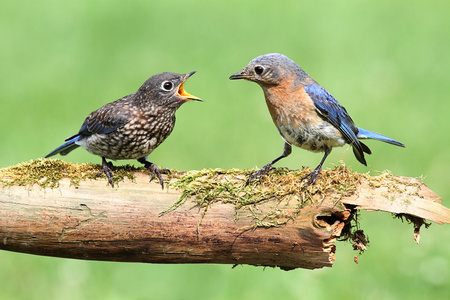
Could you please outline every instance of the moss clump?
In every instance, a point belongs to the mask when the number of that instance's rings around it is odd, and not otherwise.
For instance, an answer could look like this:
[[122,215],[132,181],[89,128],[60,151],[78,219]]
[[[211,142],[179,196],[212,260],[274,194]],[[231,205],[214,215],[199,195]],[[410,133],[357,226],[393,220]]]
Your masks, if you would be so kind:
[[[168,186],[183,191],[178,201],[160,215],[167,213],[184,204],[188,200],[193,202],[206,213],[211,204],[218,202],[234,204],[236,210],[245,207],[249,210],[255,221],[255,227],[268,227],[279,226],[294,218],[305,205],[312,205],[321,201],[328,195],[332,195],[336,199],[335,206],[341,206],[342,210],[349,209],[338,201],[343,197],[351,196],[358,192],[360,186],[363,181],[374,187],[387,187],[388,191],[397,192],[402,190],[405,183],[387,171],[372,176],[368,173],[362,174],[353,172],[345,166],[337,166],[331,170],[323,170],[314,185],[303,188],[305,181],[301,179],[311,171],[307,168],[300,170],[289,170],[285,168],[278,168],[273,170],[268,174],[246,186],[247,174],[255,170],[245,170],[233,169],[229,170],[217,169],[207,169],[196,171],[190,171],[182,173],[174,173]],[[343,233],[344,238],[352,240],[365,241],[361,238],[363,232],[357,223],[356,219],[350,218]],[[283,215],[281,206],[290,201],[295,201],[295,209],[288,215]],[[272,209],[262,214],[258,208],[258,203],[273,200]],[[356,211],[352,211],[352,215],[356,215]]]
[[[384,172],[376,176],[356,173],[344,166],[336,166],[333,170],[322,170],[315,185],[309,186],[304,190],[302,178],[312,170],[307,168],[300,170],[289,170],[285,168],[278,168],[273,170],[267,175],[246,185],[247,174],[255,170],[248,170],[232,169],[228,170],[218,169],[205,169],[196,171],[180,172],[172,169],[169,174],[169,187],[181,190],[182,194],[179,200],[172,208],[176,208],[188,198],[192,198],[199,206],[204,208],[214,202],[234,203],[237,208],[258,203],[272,199],[279,199],[287,197],[294,197],[300,204],[317,200],[317,195],[325,195],[331,193],[343,196],[350,196],[356,192],[362,179],[367,180],[372,187],[387,186],[390,191],[399,191],[400,182],[403,187],[405,183],[388,172]],[[23,186],[36,184],[42,187],[54,188],[59,186],[59,181],[67,177],[74,186],[78,186],[81,180],[92,180],[97,178],[96,174],[101,170],[101,166],[86,163],[80,164],[75,164],[56,159],[38,159],[5,168],[0,169],[0,185],[3,187],[16,185]],[[147,169],[126,165],[114,167],[113,172],[113,179],[115,183],[123,181],[126,177],[133,181],[135,172],[150,173]]]
[[[396,190],[396,178],[387,171],[375,177],[365,174],[355,173],[345,166],[337,166],[332,170],[323,170],[315,184],[304,189],[302,178],[312,170],[307,168],[293,171],[283,168],[274,169],[267,175],[245,186],[247,174],[255,170],[248,170],[232,169],[228,170],[218,169],[205,169],[196,171],[180,172],[172,169],[169,175],[169,187],[181,190],[182,194],[179,200],[171,209],[178,207],[188,198],[192,198],[199,206],[204,208],[214,202],[234,203],[237,208],[273,199],[279,199],[287,197],[294,197],[300,204],[318,200],[313,200],[317,194],[326,194],[333,193],[344,196],[349,196],[355,193],[362,179],[367,179],[372,186],[377,187],[390,182],[389,189]],[[92,180],[97,178],[96,174],[101,170],[101,166],[86,163],[80,164],[75,164],[56,159],[38,159],[5,168],[0,169],[0,185],[3,187],[16,185],[23,186],[36,184],[42,187],[54,188],[59,186],[59,181],[67,177],[74,186],[78,186],[81,180]],[[128,179],[134,180],[134,172],[140,172],[149,173],[147,169],[127,165],[114,167],[113,171],[114,175],[113,179],[115,183]]]
[[[62,161],[59,159],[39,159],[0,169],[0,185],[3,187],[14,186],[26,186],[36,184],[41,187],[58,188],[60,180],[66,178],[70,179],[71,184],[75,186],[79,185],[80,181],[89,179],[92,180],[98,178],[96,175],[101,169],[101,165],[94,165],[86,163],[80,164],[75,164]],[[122,181],[127,177],[132,180],[134,179],[134,172],[140,170],[129,165],[121,167],[114,168],[114,174],[113,179],[115,183]]]
[[304,189],[302,178],[312,170],[307,169],[292,171],[285,168],[274,169],[269,175],[264,176],[260,179],[245,186],[247,178],[247,174],[255,170],[245,170],[233,169],[229,170],[217,169],[205,169],[197,171],[190,171],[173,176],[176,180],[170,183],[171,188],[181,189],[183,192],[178,204],[188,197],[194,197],[198,205],[202,207],[208,206],[212,202],[218,202],[231,203],[235,204],[237,208],[251,204],[255,204],[266,200],[283,198],[290,195],[302,196],[305,201],[311,200],[311,196],[318,194],[337,193],[347,196],[355,193],[361,179],[367,176],[364,174],[354,173],[346,167],[341,166],[331,170],[326,170],[322,171],[316,184]]
[[[299,209],[307,203],[313,203],[322,198],[316,196],[335,193],[344,197],[355,193],[361,179],[367,175],[352,172],[344,166],[339,166],[332,170],[323,170],[315,185],[303,188],[305,182],[301,179],[312,170],[308,169],[293,171],[283,168],[277,168],[258,180],[245,185],[247,174],[255,170],[245,170],[233,169],[229,170],[217,169],[205,169],[197,171],[190,171],[182,173],[172,174],[172,179],[169,185],[173,188],[181,190],[182,194],[178,201],[160,215],[171,211],[182,205],[188,199],[192,199],[201,208],[206,209],[213,203],[218,202],[235,204],[236,209],[246,206],[248,207],[268,200],[287,201],[294,200],[299,205],[295,206]],[[275,204],[273,211],[258,220],[261,224],[266,224],[270,226],[277,223],[275,219],[280,218]]]

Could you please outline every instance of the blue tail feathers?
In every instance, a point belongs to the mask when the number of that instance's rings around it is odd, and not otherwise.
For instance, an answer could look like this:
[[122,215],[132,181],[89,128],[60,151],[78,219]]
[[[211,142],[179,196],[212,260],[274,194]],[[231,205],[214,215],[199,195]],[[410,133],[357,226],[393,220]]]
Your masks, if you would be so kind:
[[53,156],[57,154],[66,155],[75,149],[79,147],[80,146],[74,142],[76,142],[80,139],[80,135],[78,134],[76,135],[75,135],[66,139],[66,143],[65,143],[54,150],[45,156],[45,158],[47,158]]
[[374,132],[360,128],[358,128],[359,132],[358,131],[357,138],[360,139],[373,139],[381,141],[394,145],[402,147],[405,147],[405,145],[395,140],[375,132]]

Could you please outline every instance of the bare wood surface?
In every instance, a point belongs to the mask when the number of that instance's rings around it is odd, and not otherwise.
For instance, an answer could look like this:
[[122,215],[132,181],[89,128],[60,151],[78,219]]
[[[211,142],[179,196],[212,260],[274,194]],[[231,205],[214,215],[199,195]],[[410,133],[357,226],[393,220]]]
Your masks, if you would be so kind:
[[441,198],[424,184],[419,184],[418,179],[399,176],[393,178],[384,180],[383,184],[372,185],[367,182],[362,182],[359,188],[359,192],[352,197],[347,197],[341,200],[341,203],[355,205],[357,209],[371,211],[383,211],[398,214],[404,214],[419,217],[437,223],[441,225],[450,223],[450,209],[443,206]]
[[[450,223],[449,210],[441,205],[439,197],[416,179],[400,178],[395,183],[395,195],[392,190],[392,184],[381,183],[377,186],[362,180],[355,194],[344,196],[339,193],[315,194],[308,203],[299,204],[295,192],[287,197],[271,198],[253,205],[238,207],[232,203],[216,202],[201,208],[189,197],[183,205],[163,215],[159,215],[175,204],[182,194],[182,190],[171,188],[163,191],[157,182],[148,183],[148,174],[136,173],[134,182],[127,179],[114,189],[106,185],[105,179],[81,181],[78,187],[73,186],[68,179],[62,179],[56,189],[43,188],[36,185],[3,187],[0,192],[0,249],[42,255],[82,259],[158,263],[201,263],[244,264],[280,267],[284,269],[303,268],[313,269],[332,266],[335,260],[335,242],[354,213],[353,205],[359,209],[378,210],[409,214],[419,218],[426,218],[439,224]],[[386,205],[386,200],[393,194],[396,200]]]
[[[69,180],[63,180],[59,188],[51,190],[34,186],[30,188],[12,187],[2,191],[0,198],[0,249],[44,255],[97,260],[127,261],[161,263],[212,263],[261,265],[294,268],[298,267],[315,268],[332,265],[334,258],[333,236],[337,236],[344,223],[340,222],[331,225],[318,223],[313,219],[319,211],[332,213],[336,208],[324,206],[317,210],[307,206],[302,213],[302,217],[283,226],[268,228],[258,228],[254,226],[254,214],[248,209],[236,211],[233,204],[218,204],[210,206],[205,214],[191,202],[159,218],[159,214],[167,209],[179,199],[181,192],[176,190],[162,191],[158,183],[148,183],[148,174],[137,174],[136,183],[127,180],[121,183],[119,189],[110,189],[103,180],[82,182],[78,188],[69,185]],[[261,205],[256,213],[261,216],[273,204]],[[282,211],[287,215],[293,208],[288,206]],[[330,244],[325,246],[327,239]]]

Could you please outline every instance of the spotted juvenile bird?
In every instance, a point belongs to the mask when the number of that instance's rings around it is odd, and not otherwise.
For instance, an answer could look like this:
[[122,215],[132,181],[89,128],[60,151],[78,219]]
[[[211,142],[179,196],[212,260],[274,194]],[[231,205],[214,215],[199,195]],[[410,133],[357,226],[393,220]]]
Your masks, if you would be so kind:
[[253,58],[241,72],[231,75],[230,79],[244,79],[258,83],[263,90],[268,108],[274,123],[284,141],[284,149],[281,155],[258,171],[251,173],[247,183],[267,173],[272,169],[272,165],[291,154],[292,145],[314,152],[325,152],[320,164],[312,172],[301,179],[309,178],[304,187],[315,183],[322,168],[324,161],[331,152],[332,148],[350,144],[357,159],[361,163],[367,166],[364,153],[371,154],[371,150],[358,139],[373,139],[404,147],[402,143],[377,133],[357,127],[347,112],[327,90],[321,86],[293,61],[282,54],[272,53]]
[[66,139],[64,144],[60,146],[45,156],[46,158],[57,154],[66,155],[73,150],[81,146],[91,153],[102,157],[102,169],[97,175],[105,174],[110,185],[114,187],[112,176],[112,163],[105,159],[119,160],[124,159],[136,159],[151,171],[151,181],[157,176],[163,189],[164,185],[160,170],[157,165],[148,161],[147,156],[163,142],[170,134],[174,127],[176,110],[184,103],[190,100],[204,101],[199,98],[189,94],[184,89],[184,82],[196,72],[181,74],[166,72],[152,76],[134,93],[107,104],[90,114],[85,120],[78,133]]

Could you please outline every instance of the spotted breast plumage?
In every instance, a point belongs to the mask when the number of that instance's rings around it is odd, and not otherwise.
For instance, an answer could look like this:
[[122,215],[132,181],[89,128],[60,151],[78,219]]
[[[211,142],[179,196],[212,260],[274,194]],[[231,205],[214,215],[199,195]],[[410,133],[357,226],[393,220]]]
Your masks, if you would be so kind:
[[268,108],[274,123],[285,142],[282,155],[278,157],[258,171],[252,173],[248,179],[247,183],[269,172],[277,161],[291,154],[292,145],[311,151],[325,153],[320,163],[310,174],[306,175],[303,179],[309,178],[304,187],[315,183],[321,170],[326,157],[331,153],[332,148],[350,144],[357,160],[367,166],[364,153],[371,154],[370,149],[359,139],[375,139],[398,146],[405,147],[402,143],[375,132],[370,131],[357,127],[344,107],[324,88],[315,81],[293,61],[284,55],[276,53],[271,53],[254,58],[242,71],[232,75],[229,79],[244,79],[258,83],[263,90]]
[[105,159],[119,160],[124,159],[136,159],[152,172],[151,180],[157,175],[163,189],[164,185],[160,170],[157,165],[147,161],[147,156],[163,142],[171,133],[175,124],[175,112],[182,104],[190,100],[204,101],[199,98],[189,94],[184,89],[184,82],[196,72],[181,74],[166,72],[152,76],[134,93],[107,104],[90,114],[85,120],[78,133],[68,138],[65,143],[51,152],[46,157],[58,154],[64,155],[81,146],[89,152],[102,157],[102,170],[97,175],[105,174],[110,184],[114,187],[112,176],[112,163]]

